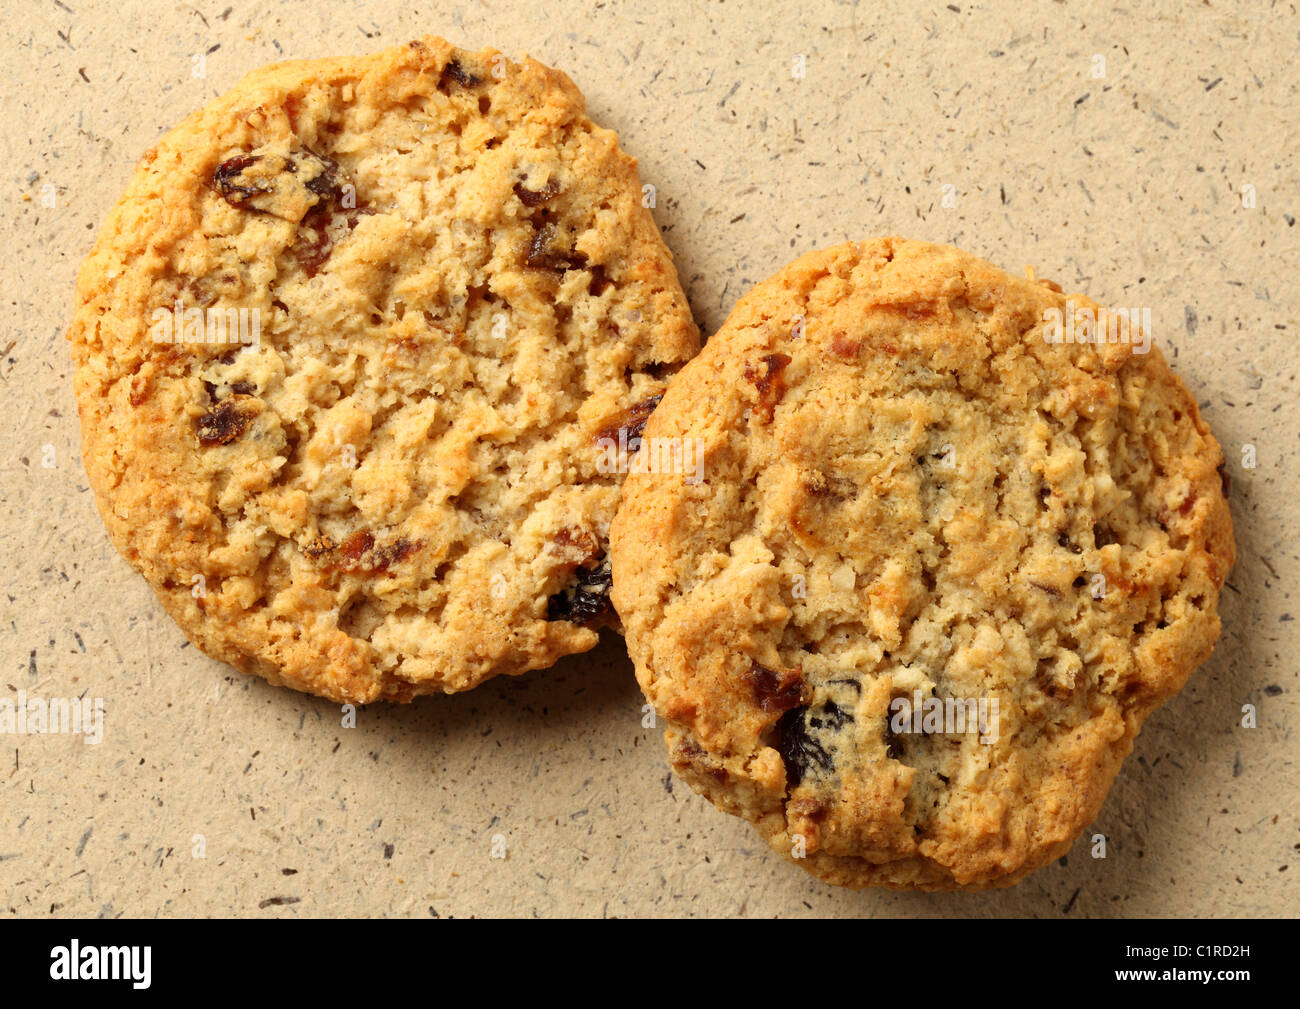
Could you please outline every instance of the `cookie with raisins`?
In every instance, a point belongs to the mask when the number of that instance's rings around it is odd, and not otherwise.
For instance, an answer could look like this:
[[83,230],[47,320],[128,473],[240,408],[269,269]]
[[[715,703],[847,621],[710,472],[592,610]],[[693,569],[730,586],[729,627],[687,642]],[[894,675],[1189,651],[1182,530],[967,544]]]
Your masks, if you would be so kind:
[[940,890],[1003,886],[1060,857],[1096,815],[1143,722],[1208,657],[1220,631],[1216,602],[1235,553],[1219,445],[1143,325],[1044,282],[1018,278],[952,247],[882,238],[809,253],[747,293],[698,357],[680,370],[644,429],[647,442],[690,445],[698,467],[630,475],[611,531],[612,593],[644,693],[666,723],[671,764],[694,788],[725,810],[750,820],[778,853],[832,884]]
[[[278,64],[255,72],[165,136],[143,159],[80,272],[72,340],[87,471],[111,538],[193,640],[210,654],[275,682],[350,703],[465,690],[494,675],[523,673],[594,646],[599,626],[612,623],[606,540],[626,465],[608,465],[608,446],[644,423],[672,373],[698,350],[699,338],[671,259],[646,208],[634,160],[585,115],[583,96],[562,72],[492,51],[466,52],[432,37],[368,56]],[[635,439],[622,438],[622,461],[635,457]]]

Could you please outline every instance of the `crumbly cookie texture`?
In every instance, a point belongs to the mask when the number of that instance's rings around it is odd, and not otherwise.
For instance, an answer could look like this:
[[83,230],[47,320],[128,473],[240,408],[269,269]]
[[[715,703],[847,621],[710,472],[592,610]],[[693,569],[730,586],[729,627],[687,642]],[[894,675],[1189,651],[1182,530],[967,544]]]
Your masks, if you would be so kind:
[[597,439],[640,425],[671,373],[698,350],[698,334],[667,251],[643,202],[636,162],[586,116],[582,95],[565,75],[529,59],[516,63],[491,49],[471,54],[431,37],[366,57],[285,63],[261,69],[174,129],[145,156],[80,272],[72,340],[86,467],[111,538],[193,640],[208,653],[272,681],[349,703],[464,690],[495,674],[519,674],[593,647],[600,622],[610,620],[605,544],[622,476],[601,465]]
[[[774,849],[829,883],[939,890],[1007,885],[1062,855],[1096,814],[1145,717],[1180,688],[1218,637],[1217,596],[1235,556],[1221,452],[1187,390],[1154,347],[1141,354],[1142,330],[1118,326],[1114,344],[1050,343],[1051,310],[1068,311],[1057,285],[1018,278],[953,248],[899,238],[847,244],[805,255],[741,299],[722,328],[677,376],[645,429],[646,445],[700,444],[702,469],[632,474],[611,531],[614,594],[641,687],[663,718],[673,768],[718,807],[752,821]],[[902,698],[920,715],[929,699],[961,701],[967,723],[894,721]],[[992,732],[970,731],[983,700]],[[1071,294],[1080,319],[1097,305]]]

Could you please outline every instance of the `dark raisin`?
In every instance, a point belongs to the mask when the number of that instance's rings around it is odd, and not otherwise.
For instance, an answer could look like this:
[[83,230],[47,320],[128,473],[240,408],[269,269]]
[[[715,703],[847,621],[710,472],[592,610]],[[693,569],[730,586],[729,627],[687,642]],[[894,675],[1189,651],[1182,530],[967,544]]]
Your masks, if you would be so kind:
[[250,395],[254,393],[256,389],[254,383],[247,381],[237,381],[231,384],[231,390],[235,393],[245,395]]
[[[340,190],[338,179],[339,171],[339,164],[331,158],[308,151],[310,156],[318,160],[324,168],[313,179],[305,183],[305,187],[314,194],[323,198],[336,198]],[[296,164],[290,160],[291,170],[296,170]]]
[[849,339],[845,335],[837,333],[833,338],[829,347],[830,353],[841,360],[847,362],[856,361],[861,348],[861,341]]
[[601,557],[603,553],[599,539],[595,533],[581,528],[563,527],[552,538],[552,542],[558,547],[561,554],[567,556],[582,565],[587,565]]
[[269,191],[270,185],[265,180],[245,180],[243,185],[238,182],[244,170],[262,159],[260,155],[240,155],[223,162],[213,174],[213,185],[221,196],[234,206],[239,206],[254,195]]
[[349,230],[356,227],[361,215],[374,215],[374,210],[367,207],[359,207],[345,217],[341,217],[341,211],[333,209],[325,202],[308,212],[300,223],[300,231],[293,247],[293,254],[309,277],[315,276],[332,254],[334,241],[329,231],[331,225],[337,226],[341,219]]
[[597,441],[608,439],[628,446],[629,451],[634,452],[638,451],[646,423],[662,399],[662,393],[632,406],[620,421],[601,429],[596,436]]
[[703,749],[692,737],[683,736],[672,751],[671,760],[674,767],[681,771],[689,770],[698,775],[706,775],[719,782],[725,782],[728,778],[728,773],[717,757]]
[[755,385],[758,392],[758,402],[753,412],[764,422],[771,422],[775,408],[783,396],[786,388],[783,376],[784,369],[791,363],[791,357],[785,354],[775,353],[762,357],[758,366],[746,364],[743,377]]
[[885,743],[887,756],[892,759],[899,760],[903,755],[904,750],[901,738],[893,731],[889,714],[884,717],[882,736]]
[[790,670],[774,670],[751,660],[750,668],[743,675],[751,689],[755,703],[764,712],[786,712],[798,706],[804,700],[805,688],[801,670],[797,668]]
[[550,201],[560,194],[561,188],[557,180],[551,178],[541,190],[530,190],[525,187],[522,180],[515,183],[512,190],[526,207],[532,208]]
[[535,232],[525,259],[525,265],[530,268],[562,273],[571,269],[582,269],[587,263],[585,255],[574,250],[566,252],[556,252],[552,248],[557,236],[557,230],[553,224],[547,224]]
[[359,564],[361,559],[374,545],[374,535],[368,530],[358,530],[349,535],[341,544],[339,551],[345,561],[354,565]]
[[798,786],[810,770],[819,769],[824,772],[832,771],[834,765],[830,754],[814,739],[808,734],[808,727],[805,718],[808,708],[798,707],[786,712],[777,722],[775,741],[777,750],[786,768],[787,784],[790,789]]
[[591,296],[596,297],[600,296],[612,283],[609,278],[606,270],[604,266],[598,264],[590,268],[590,273],[591,277],[588,287],[588,292]]
[[199,440],[202,445],[211,446],[228,444],[241,436],[257,414],[250,397],[236,394],[221,401],[211,410],[200,417],[197,423],[197,431]]
[[372,571],[381,572],[386,571],[391,565],[399,563],[412,553],[419,549],[422,543],[399,538],[392,543],[373,551],[367,569]]
[[[217,169],[213,179],[214,187],[228,202],[246,211],[275,216],[299,225],[292,253],[309,277],[316,274],[332,253],[334,241],[329,228],[345,215],[348,228],[355,226],[358,215],[372,211],[364,207],[342,207],[341,169],[335,160],[304,147],[283,156],[275,155],[267,162],[262,155],[245,155],[230,159]],[[250,165],[265,161],[263,169],[254,174],[247,172]],[[302,194],[306,196],[307,211],[303,212]]]
[[446,94],[453,83],[465,88],[475,87],[480,83],[479,79],[465,70],[458,61],[452,59],[442,69],[437,87]]
[[336,547],[332,539],[322,533],[303,549],[314,559],[329,558],[329,566],[339,571],[350,572],[382,573],[422,547],[422,542],[400,538],[387,545],[378,546],[373,532],[365,528],[353,532]]
[[293,247],[293,254],[308,277],[314,277],[329,258],[333,249],[333,241],[328,231],[331,216],[328,211],[316,207],[304,217],[301,223],[299,236]]
[[575,573],[575,583],[548,598],[547,619],[551,621],[562,620],[579,624],[589,624],[607,612],[610,606],[609,594],[612,581],[609,559],[604,557],[595,567],[579,567]]
[[681,366],[681,362],[649,362],[642,366],[641,371],[658,381],[665,381],[674,375]]
[[811,727],[818,728],[838,729],[853,721],[853,716],[842,709],[832,701],[826,701],[817,711],[815,715],[810,713],[808,721]]

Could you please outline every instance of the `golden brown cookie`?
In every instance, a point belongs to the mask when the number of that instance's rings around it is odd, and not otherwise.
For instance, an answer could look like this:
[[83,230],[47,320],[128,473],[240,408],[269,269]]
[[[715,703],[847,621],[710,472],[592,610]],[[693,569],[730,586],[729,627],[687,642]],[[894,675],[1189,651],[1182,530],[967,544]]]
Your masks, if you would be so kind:
[[774,849],[824,880],[843,885],[941,889],[1005,886],[1064,854],[1097,813],[1143,722],[1209,655],[1219,632],[1216,599],[1235,555],[1220,452],[1194,401],[1142,329],[1050,284],[1017,278],[953,247],[881,238],[806,254],[746,295],[698,357],[679,372],[645,429],[645,451],[690,463],[630,475],[610,536],[615,600],[644,693],[664,719],[672,767],[717,806],[752,821]]
[[603,463],[597,440],[640,423],[671,373],[698,349],[698,335],[670,259],[643,201],[635,161],[586,116],[583,98],[567,76],[527,58],[517,63],[492,50],[470,54],[432,37],[364,57],[279,64],[260,70],[180,124],[146,154],[80,273],[72,341],[87,470],[112,539],[194,641],[212,655],[273,681],[350,703],[468,689],[491,675],[538,669],[594,645],[607,602],[606,538],[622,475]]

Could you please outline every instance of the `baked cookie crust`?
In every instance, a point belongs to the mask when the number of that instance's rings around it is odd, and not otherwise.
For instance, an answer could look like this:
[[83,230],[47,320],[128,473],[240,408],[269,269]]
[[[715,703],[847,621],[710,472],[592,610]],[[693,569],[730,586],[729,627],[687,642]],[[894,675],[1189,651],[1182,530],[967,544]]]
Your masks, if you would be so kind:
[[[672,768],[718,807],[751,821],[776,851],[831,884],[939,890],[1005,886],[1061,856],[1091,822],[1144,721],[1208,657],[1220,631],[1216,598],[1235,557],[1222,454],[1191,396],[1138,326],[1115,329],[1116,343],[1050,343],[1052,314],[1106,318],[1088,298],[1014,276],[952,247],[888,237],[810,252],[746,294],[697,358],[678,374],[644,431],[648,443],[699,445],[699,471],[633,473],[612,528],[613,593],[641,687],[663,719]],[[929,701],[990,701],[991,731],[894,720],[904,700],[918,713]]]
[[283,63],[259,70],[168,133],[143,159],[80,272],[71,339],[87,472],[112,540],[194,642],[213,656],[274,682],[349,703],[464,690],[495,674],[519,674],[593,647],[607,608],[606,538],[622,474],[602,470],[596,440],[640,421],[672,372],[698,350],[698,334],[671,261],[643,200],[635,161],[587,117],[580,92],[564,74],[527,58],[518,63],[493,50],[467,52],[430,37],[364,57]]

